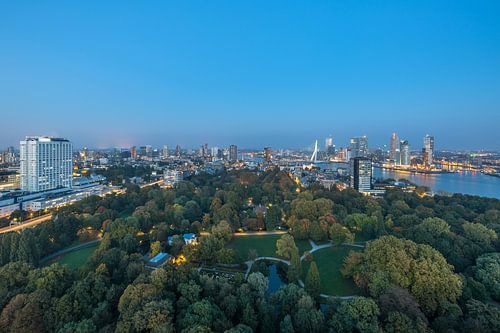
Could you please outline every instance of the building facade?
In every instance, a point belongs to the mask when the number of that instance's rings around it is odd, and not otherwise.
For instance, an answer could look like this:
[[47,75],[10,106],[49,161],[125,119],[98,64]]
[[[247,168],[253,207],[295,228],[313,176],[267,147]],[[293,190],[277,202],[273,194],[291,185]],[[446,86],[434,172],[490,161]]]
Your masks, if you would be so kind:
[[236,145],[231,145],[229,148],[229,161],[232,162],[236,162],[238,159],[238,150]]
[[434,149],[434,136],[428,135],[426,135],[423,140],[424,144],[423,151],[423,159],[425,166],[429,166],[433,164]]
[[72,145],[70,141],[66,139],[41,136],[39,137],[28,137],[23,141],[20,142],[20,155],[21,189],[25,191],[34,192],[50,190],[58,188],[72,188],[72,171],[73,167],[72,156]]
[[264,156],[264,160],[267,162],[271,162],[272,158],[272,151],[270,147],[265,147],[264,150],[263,154]]
[[350,147],[352,152],[352,156],[353,158],[360,157],[367,157],[368,155],[368,140],[367,136],[363,136],[359,137],[354,137],[350,139]]
[[399,149],[400,153],[400,157],[399,164],[403,166],[409,166],[411,163],[410,149],[409,144],[407,140],[403,140],[401,141],[400,142],[400,147]]
[[371,159],[362,157],[356,157],[351,159],[350,164],[350,186],[360,192],[368,192],[371,190],[372,180],[372,163]]
[[389,159],[392,161],[397,161],[398,159],[398,148],[399,150],[398,143],[398,137],[396,133],[392,133],[390,140],[390,142]]

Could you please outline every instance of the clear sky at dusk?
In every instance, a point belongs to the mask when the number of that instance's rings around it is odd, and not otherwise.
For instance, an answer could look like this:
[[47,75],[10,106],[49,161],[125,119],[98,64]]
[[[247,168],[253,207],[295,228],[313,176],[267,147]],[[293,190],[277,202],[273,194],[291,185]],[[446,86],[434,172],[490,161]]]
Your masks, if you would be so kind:
[[194,147],[204,143],[222,146],[235,143],[242,147],[304,147],[332,133],[336,145],[346,145],[349,136],[368,134],[371,147],[388,143],[391,131],[409,140],[413,149],[420,149],[425,133],[435,134],[437,148],[500,148],[500,1],[253,1],[110,1],[50,2],[17,0],[0,2],[0,147],[15,145],[26,135],[48,134],[68,137],[78,146],[96,147],[177,144]]

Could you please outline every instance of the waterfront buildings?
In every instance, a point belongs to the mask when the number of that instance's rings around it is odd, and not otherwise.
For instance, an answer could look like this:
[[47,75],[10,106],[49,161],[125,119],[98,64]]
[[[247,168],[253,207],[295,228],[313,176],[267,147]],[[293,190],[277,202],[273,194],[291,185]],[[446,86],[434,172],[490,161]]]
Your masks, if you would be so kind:
[[399,143],[397,134],[396,133],[392,133],[390,140],[390,143],[389,148],[390,146],[389,155],[389,160],[393,161],[397,161],[399,153],[399,149],[398,144]]
[[407,140],[403,140],[401,141],[400,142],[399,149],[400,155],[399,164],[403,166],[409,166],[411,163],[410,149],[409,144]]
[[72,170],[73,166],[72,157],[72,145],[70,141],[66,139],[43,136],[36,137],[26,137],[26,139],[20,142],[20,155],[21,189],[25,191],[34,192],[50,190],[63,187],[72,188]]
[[434,136],[431,136],[427,134],[424,138],[423,143],[424,143],[423,152],[422,150],[423,157],[423,161],[425,166],[429,166],[433,164],[434,146]]
[[368,155],[368,140],[367,136],[363,136],[359,137],[354,137],[350,139],[350,146],[353,158],[358,157],[367,157]]
[[371,159],[363,157],[353,157],[350,162],[350,186],[360,192],[368,192],[371,190],[372,180],[372,163]]
[[325,144],[325,151],[327,156],[329,157],[333,157],[335,154],[335,146],[333,142],[333,138],[331,136],[327,138],[326,137]]

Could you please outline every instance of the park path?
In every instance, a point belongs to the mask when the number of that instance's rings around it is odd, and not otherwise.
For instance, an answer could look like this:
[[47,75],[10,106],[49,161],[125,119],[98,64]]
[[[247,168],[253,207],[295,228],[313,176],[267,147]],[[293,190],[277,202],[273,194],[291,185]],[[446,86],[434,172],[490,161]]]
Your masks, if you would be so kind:
[[[287,233],[287,231],[281,230],[275,230],[273,231],[255,231],[243,232],[233,233],[233,237],[258,236],[279,235],[282,235]],[[207,236],[211,233],[209,232],[203,231],[205,232],[200,232],[200,236]]]
[[[253,265],[256,261],[263,260],[278,261],[290,266],[290,262],[291,261],[276,257],[257,257],[256,259],[247,261],[244,263],[248,266],[244,276],[246,281]],[[330,243],[318,245],[313,241],[309,239],[309,243],[311,247],[311,250],[305,252],[313,253],[320,250],[327,248],[333,247],[333,244]],[[320,297],[325,298],[333,298],[343,300],[349,300],[357,297],[356,295],[342,296],[337,296],[325,294],[320,294]],[[364,244],[358,243],[344,243],[341,245],[361,248],[365,248]],[[297,283],[303,288],[306,287],[304,283],[300,278]],[[305,258],[306,254],[303,254],[300,259],[302,263]]]
[[245,280],[247,279],[251,269],[253,265],[256,261],[263,260],[278,261],[283,263],[287,265],[290,265],[290,261],[281,258],[275,257],[268,257],[264,256],[262,257],[258,257],[253,260],[246,261],[245,264],[247,265],[247,269],[245,273]]
[[[312,249],[307,252],[312,253],[327,248],[333,247],[333,244],[330,243],[324,244],[319,245],[310,239],[309,238],[309,243]],[[353,247],[364,248],[365,246],[364,244],[358,243],[344,243],[341,245],[345,246],[349,246]],[[305,253],[300,257],[301,261],[305,260],[306,253]]]
[[61,255],[63,255],[71,252],[90,247],[100,242],[101,242],[102,238],[98,239],[80,244],[60,250],[53,253],[41,259],[40,262],[41,263],[48,261]]

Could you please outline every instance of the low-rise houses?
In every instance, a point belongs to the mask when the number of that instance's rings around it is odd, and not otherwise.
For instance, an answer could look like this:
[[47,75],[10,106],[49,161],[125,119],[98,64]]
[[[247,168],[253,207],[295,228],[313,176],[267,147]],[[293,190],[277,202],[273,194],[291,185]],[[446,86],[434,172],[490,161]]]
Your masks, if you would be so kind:
[[[185,244],[197,244],[197,238],[196,234],[192,233],[187,233],[182,235],[182,240],[183,240]],[[171,235],[173,236],[168,236],[167,241],[169,246],[172,246],[174,241],[175,236],[176,237],[181,237],[178,235]]]

